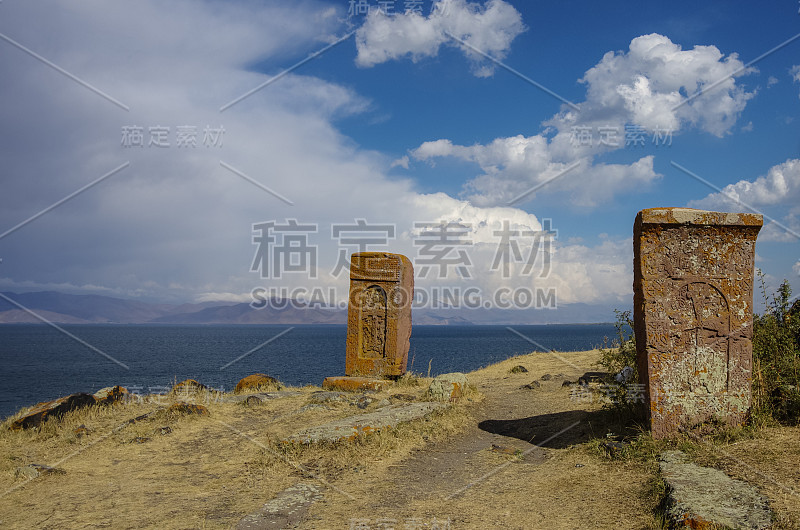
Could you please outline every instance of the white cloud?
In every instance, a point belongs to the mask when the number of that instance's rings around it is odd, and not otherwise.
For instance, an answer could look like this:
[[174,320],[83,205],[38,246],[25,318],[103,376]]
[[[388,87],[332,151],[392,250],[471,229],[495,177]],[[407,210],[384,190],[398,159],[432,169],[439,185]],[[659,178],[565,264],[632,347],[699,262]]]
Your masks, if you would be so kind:
[[752,120],[746,124],[747,125],[742,126],[740,130],[743,132],[749,132],[753,131],[754,128]]
[[[424,160],[449,156],[475,162],[486,173],[471,180],[465,188],[465,196],[477,205],[486,206],[511,202],[518,197],[522,203],[539,193],[569,192],[572,205],[591,207],[608,200],[622,189],[639,189],[659,177],[653,169],[653,156],[647,156],[629,165],[619,164],[591,164],[591,157],[582,157],[575,159],[559,158],[556,151],[543,135],[527,137],[520,136],[496,139],[489,145],[458,146],[448,140],[428,141],[410,153],[417,159]],[[576,162],[581,164],[573,170],[568,169]],[[539,186],[543,186],[539,191],[526,193]]]
[[390,168],[399,167],[401,167],[405,169],[409,169],[409,159],[408,155],[405,155],[395,160],[391,163]]
[[779,79],[774,76],[769,76],[767,82],[767,87],[769,88],[779,83]]
[[[607,52],[597,65],[587,71],[581,81],[587,85],[586,100],[578,105],[578,110],[565,105],[559,113],[544,123],[550,129],[537,135],[498,138],[488,144],[454,145],[448,138],[426,142],[409,152],[414,158],[431,162],[438,157],[452,157],[476,163],[484,173],[466,183],[463,195],[476,204],[484,206],[506,203],[543,184],[577,162],[580,166],[540,188],[536,194],[567,193],[572,206],[593,207],[622,193],[640,190],[661,176],[653,170],[653,156],[645,156],[629,164],[604,164],[595,162],[595,156],[626,146],[626,125],[635,124],[649,131],[648,142],[659,134],[664,138],[693,126],[719,137],[729,131],[753,93],[749,93],[736,84],[735,78],[755,70],[744,67],[735,54],[724,57],[715,46],[698,46],[686,52],[663,35],[651,34],[632,39],[628,53]],[[588,142],[579,141],[574,134],[581,129],[587,129],[592,137]],[[601,130],[609,131],[613,139],[603,138]],[[686,98],[704,90],[702,94],[690,101]],[[533,192],[525,200],[535,197]]]
[[798,261],[793,267],[794,272],[799,276],[800,276],[800,261]]
[[395,15],[388,15],[379,10],[372,10],[363,26],[358,29],[356,35],[357,54],[356,62],[359,66],[368,67],[409,56],[414,61],[437,55],[442,44],[446,44],[461,47],[466,56],[471,60],[474,74],[484,78],[494,73],[494,66],[469,48],[461,45],[450,37],[451,35],[486,54],[501,60],[508,51],[513,40],[525,29],[519,12],[511,5],[501,0],[490,0],[483,6],[463,0],[441,0],[435,4],[430,16],[426,17],[412,11]]
[[569,126],[576,122],[591,123],[608,119],[642,126],[651,131],[662,129],[677,131],[687,126],[694,126],[719,137],[730,130],[749,99],[755,96],[736,84],[736,78],[757,71],[752,67],[746,69],[735,52],[726,57],[714,46],[696,46],[691,50],[684,50],[665,36],[650,33],[633,39],[627,52],[608,52],[597,65],[587,71],[581,81],[587,85],[587,97],[578,113],[566,111],[552,123]]
[[795,82],[800,82],[800,65],[794,65],[790,70],[790,74],[793,78]]
[[799,213],[800,195],[800,159],[790,159],[785,162],[770,168],[766,175],[761,176],[753,181],[743,180],[726,186],[719,192],[710,194],[702,199],[691,201],[689,207],[712,209],[741,209],[743,204],[756,207],[779,205],[788,205]]

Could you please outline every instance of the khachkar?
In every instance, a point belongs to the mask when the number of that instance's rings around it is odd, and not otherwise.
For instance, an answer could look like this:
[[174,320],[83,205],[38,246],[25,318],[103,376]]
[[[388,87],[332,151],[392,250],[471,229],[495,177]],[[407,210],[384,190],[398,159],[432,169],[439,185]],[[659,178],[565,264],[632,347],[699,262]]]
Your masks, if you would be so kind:
[[634,228],[634,313],[638,371],[646,390],[648,414],[653,437],[662,438],[711,420],[737,426],[745,420],[751,405],[753,275],[756,237],[763,223],[761,215],[712,212],[682,208],[653,208],[638,212]]
[[350,262],[350,284],[346,357],[346,376],[359,376],[396,377],[403,375],[406,371],[411,331],[411,305],[413,297],[413,265],[404,255],[376,252],[353,253]]

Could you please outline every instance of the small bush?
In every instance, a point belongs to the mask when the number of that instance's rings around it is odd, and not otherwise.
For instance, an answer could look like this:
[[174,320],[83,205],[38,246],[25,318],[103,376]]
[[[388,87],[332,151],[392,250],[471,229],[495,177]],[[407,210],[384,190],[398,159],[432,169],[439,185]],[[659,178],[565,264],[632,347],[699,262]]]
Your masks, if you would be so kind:
[[770,296],[766,291],[763,272],[757,270],[762,294],[767,309],[762,315],[754,314],[753,325],[753,383],[754,417],[756,421],[764,421],[764,416],[785,424],[795,424],[800,422],[800,301],[790,305],[791,295],[791,287],[785,279],[776,292]]
[[[608,348],[601,348],[601,357],[599,364],[608,374],[605,379],[603,389],[604,397],[607,398],[606,407],[611,409],[620,415],[619,420],[624,423],[637,418],[641,415],[642,399],[642,391],[634,391],[631,385],[639,385],[636,357],[636,350],[635,337],[633,333],[633,322],[630,311],[615,310],[616,318],[615,327],[617,335]],[[621,373],[627,366],[631,371],[626,381],[616,381],[616,375]]]

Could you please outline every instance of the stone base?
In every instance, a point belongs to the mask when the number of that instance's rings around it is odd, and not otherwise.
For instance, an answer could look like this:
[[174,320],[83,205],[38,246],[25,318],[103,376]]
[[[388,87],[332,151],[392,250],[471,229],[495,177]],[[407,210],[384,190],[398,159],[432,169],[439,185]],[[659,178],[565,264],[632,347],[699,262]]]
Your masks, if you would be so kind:
[[381,391],[390,387],[393,383],[393,381],[365,377],[345,376],[326,377],[323,382],[323,388],[330,390],[339,390],[351,392],[356,392],[368,390]]

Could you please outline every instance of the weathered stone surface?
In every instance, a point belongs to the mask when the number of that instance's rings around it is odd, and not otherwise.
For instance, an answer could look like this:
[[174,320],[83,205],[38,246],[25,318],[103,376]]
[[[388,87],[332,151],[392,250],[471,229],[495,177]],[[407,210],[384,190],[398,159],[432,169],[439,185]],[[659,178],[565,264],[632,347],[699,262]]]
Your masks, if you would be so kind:
[[407,257],[397,254],[370,252],[362,252],[351,255],[350,288],[348,310],[348,326],[345,373],[349,376],[399,376],[405,374],[410,343],[411,327],[411,306],[413,299],[413,266]]
[[81,393],[76,393],[51,401],[37,404],[27,413],[22,417],[14,421],[11,425],[12,430],[26,429],[34,427],[39,427],[43,422],[49,418],[59,418],[67,412],[95,404],[95,399],[91,394]]
[[398,424],[421,418],[435,410],[447,407],[445,403],[420,402],[418,403],[391,405],[374,412],[337,420],[326,424],[309,428],[299,432],[287,438],[285,442],[306,444],[311,443],[328,442],[332,443],[337,442],[351,440],[397,426]]
[[697,529],[710,528],[715,524],[734,529],[760,529],[769,527],[771,523],[771,516],[767,501],[754,487],[744,482],[732,479],[720,470],[703,467],[687,462],[685,454],[680,451],[668,451],[661,454],[660,471],[667,485],[668,505],[667,514],[673,524]]
[[171,390],[172,394],[177,394],[188,395],[199,391],[203,391],[208,390],[208,387],[204,385],[193,379],[188,379],[183,381],[176,384]]
[[103,388],[94,393],[94,397],[97,403],[106,405],[111,404],[129,399],[130,394],[126,388],[118,385],[116,386]]
[[278,530],[286,528],[293,528],[301,522],[310,505],[322,498],[322,488],[316,484],[310,483],[299,483],[280,492],[275,498],[264,504],[259,511],[244,518],[236,525],[237,530]]
[[442,374],[434,378],[428,389],[428,395],[433,399],[440,401],[453,401],[457,400],[463,396],[467,389],[468,384],[468,380],[465,374],[458,372],[453,373]]
[[39,476],[53,474],[66,474],[66,471],[62,469],[38,464],[29,464],[29,465],[17,468],[16,471],[15,476],[30,479],[38,478]]
[[323,388],[331,390],[340,390],[350,392],[361,392],[366,390],[377,391],[385,390],[392,385],[392,381],[386,380],[375,379],[364,377],[327,377],[323,382]]
[[516,365],[510,369],[510,373],[515,373],[513,374],[520,373],[527,373],[528,369],[521,365]]
[[260,373],[256,373],[245,377],[238,382],[234,390],[235,393],[239,393],[249,391],[261,391],[280,390],[283,386],[277,379],[268,375]]
[[210,414],[208,410],[205,406],[201,405],[182,402],[175,402],[167,410],[168,413],[173,414],[193,414],[207,416]]
[[647,411],[653,436],[659,439],[710,420],[736,425],[744,422],[751,405],[752,333],[752,296],[755,242],[762,223],[761,215],[710,212],[681,208],[655,208],[638,212],[634,228],[634,312],[638,370],[646,392]]

